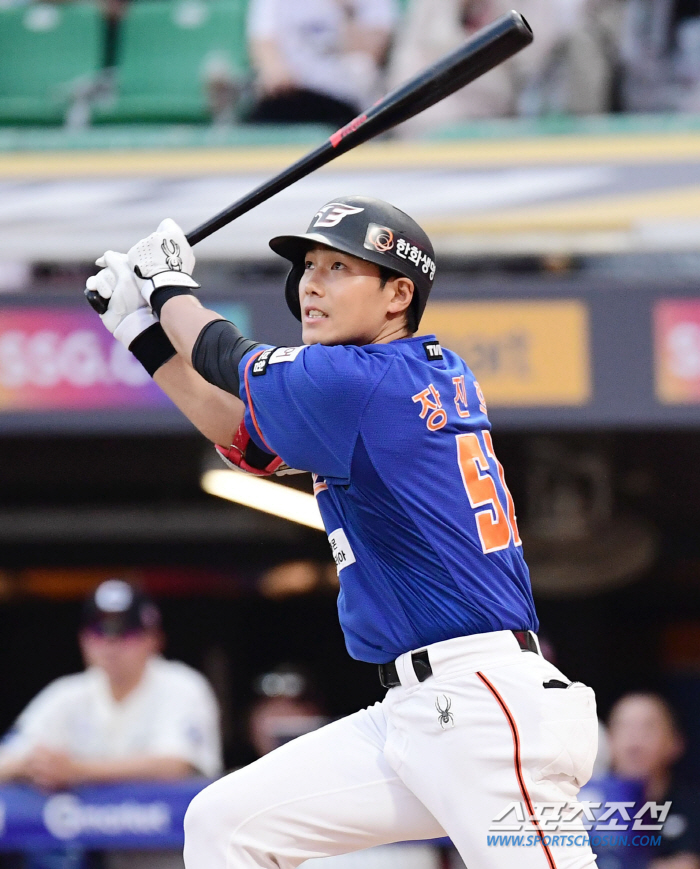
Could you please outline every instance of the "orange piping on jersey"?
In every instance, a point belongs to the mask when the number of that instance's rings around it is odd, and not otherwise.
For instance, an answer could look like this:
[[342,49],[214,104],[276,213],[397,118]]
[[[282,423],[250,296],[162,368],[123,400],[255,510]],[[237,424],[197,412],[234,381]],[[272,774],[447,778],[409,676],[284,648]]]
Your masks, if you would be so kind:
[[312,473],[313,489],[313,493],[316,497],[319,493],[328,489],[326,482],[322,480],[319,483],[318,474]]
[[260,352],[252,356],[247,363],[244,374],[244,379],[248,401],[248,406],[255,429],[265,447],[272,453],[274,453],[274,451],[267,443],[258,425],[254,408],[252,396],[250,391],[248,374],[251,364],[265,351],[260,351]]
[[538,834],[550,869],[557,869],[551,850],[545,840],[543,832],[536,817],[533,804],[523,778],[520,753],[520,738],[516,723],[507,705],[495,687],[481,672],[477,671],[476,675],[480,679],[497,701],[503,712],[510,727],[512,735],[514,748],[514,765],[520,791],[529,814],[530,819]]

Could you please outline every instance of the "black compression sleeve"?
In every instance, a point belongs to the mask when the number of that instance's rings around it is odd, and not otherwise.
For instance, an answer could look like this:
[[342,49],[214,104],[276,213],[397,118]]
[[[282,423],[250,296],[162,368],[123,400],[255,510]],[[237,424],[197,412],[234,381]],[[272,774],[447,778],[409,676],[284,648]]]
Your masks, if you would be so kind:
[[226,320],[214,320],[203,327],[194,345],[192,352],[192,363],[195,370],[207,381],[240,398],[239,364],[244,355],[259,344],[244,337],[234,324]]

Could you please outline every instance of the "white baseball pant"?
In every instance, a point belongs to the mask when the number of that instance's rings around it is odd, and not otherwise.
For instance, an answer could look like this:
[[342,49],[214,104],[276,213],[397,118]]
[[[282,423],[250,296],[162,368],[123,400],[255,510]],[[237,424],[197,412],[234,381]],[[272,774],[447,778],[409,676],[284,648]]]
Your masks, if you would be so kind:
[[534,834],[535,846],[489,845],[487,837],[495,817],[514,801],[526,805],[525,817],[533,812],[533,803],[572,803],[580,787],[589,779],[597,749],[597,721],[593,691],[577,682],[567,688],[543,688],[543,682],[569,679],[539,655],[521,649],[510,630],[447,640],[427,647],[434,676],[419,683],[408,652],[396,660],[401,686],[390,689],[380,703],[300,737],[246,767],[215,782],[193,799],[185,819],[185,865],[189,869],[291,869],[309,858],[337,855],[389,842],[450,836],[469,869],[581,869],[595,865],[595,857],[581,835],[575,837],[579,844],[544,844],[537,834],[538,822],[525,821],[523,835]]

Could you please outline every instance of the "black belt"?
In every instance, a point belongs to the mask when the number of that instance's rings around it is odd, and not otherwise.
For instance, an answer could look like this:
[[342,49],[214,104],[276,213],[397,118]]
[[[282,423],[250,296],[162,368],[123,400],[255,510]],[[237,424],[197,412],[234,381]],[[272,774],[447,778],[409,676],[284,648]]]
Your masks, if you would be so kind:
[[[423,682],[433,674],[427,649],[411,652],[411,660],[414,672],[418,681]],[[392,688],[401,685],[395,660],[378,666],[380,683],[386,688]],[[538,644],[534,632],[529,631],[512,631],[522,651],[528,651],[539,654]]]

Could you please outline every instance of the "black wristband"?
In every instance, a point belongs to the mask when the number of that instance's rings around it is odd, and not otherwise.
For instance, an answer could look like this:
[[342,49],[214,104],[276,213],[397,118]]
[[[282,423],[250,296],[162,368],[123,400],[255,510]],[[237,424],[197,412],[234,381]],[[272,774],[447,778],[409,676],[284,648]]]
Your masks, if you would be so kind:
[[163,364],[176,355],[176,351],[159,322],[155,323],[139,334],[129,345],[129,350],[143,366],[151,377]]
[[163,305],[171,298],[182,295],[193,295],[192,288],[181,286],[165,286],[155,289],[152,293],[150,299],[150,305],[155,315],[159,318]]

